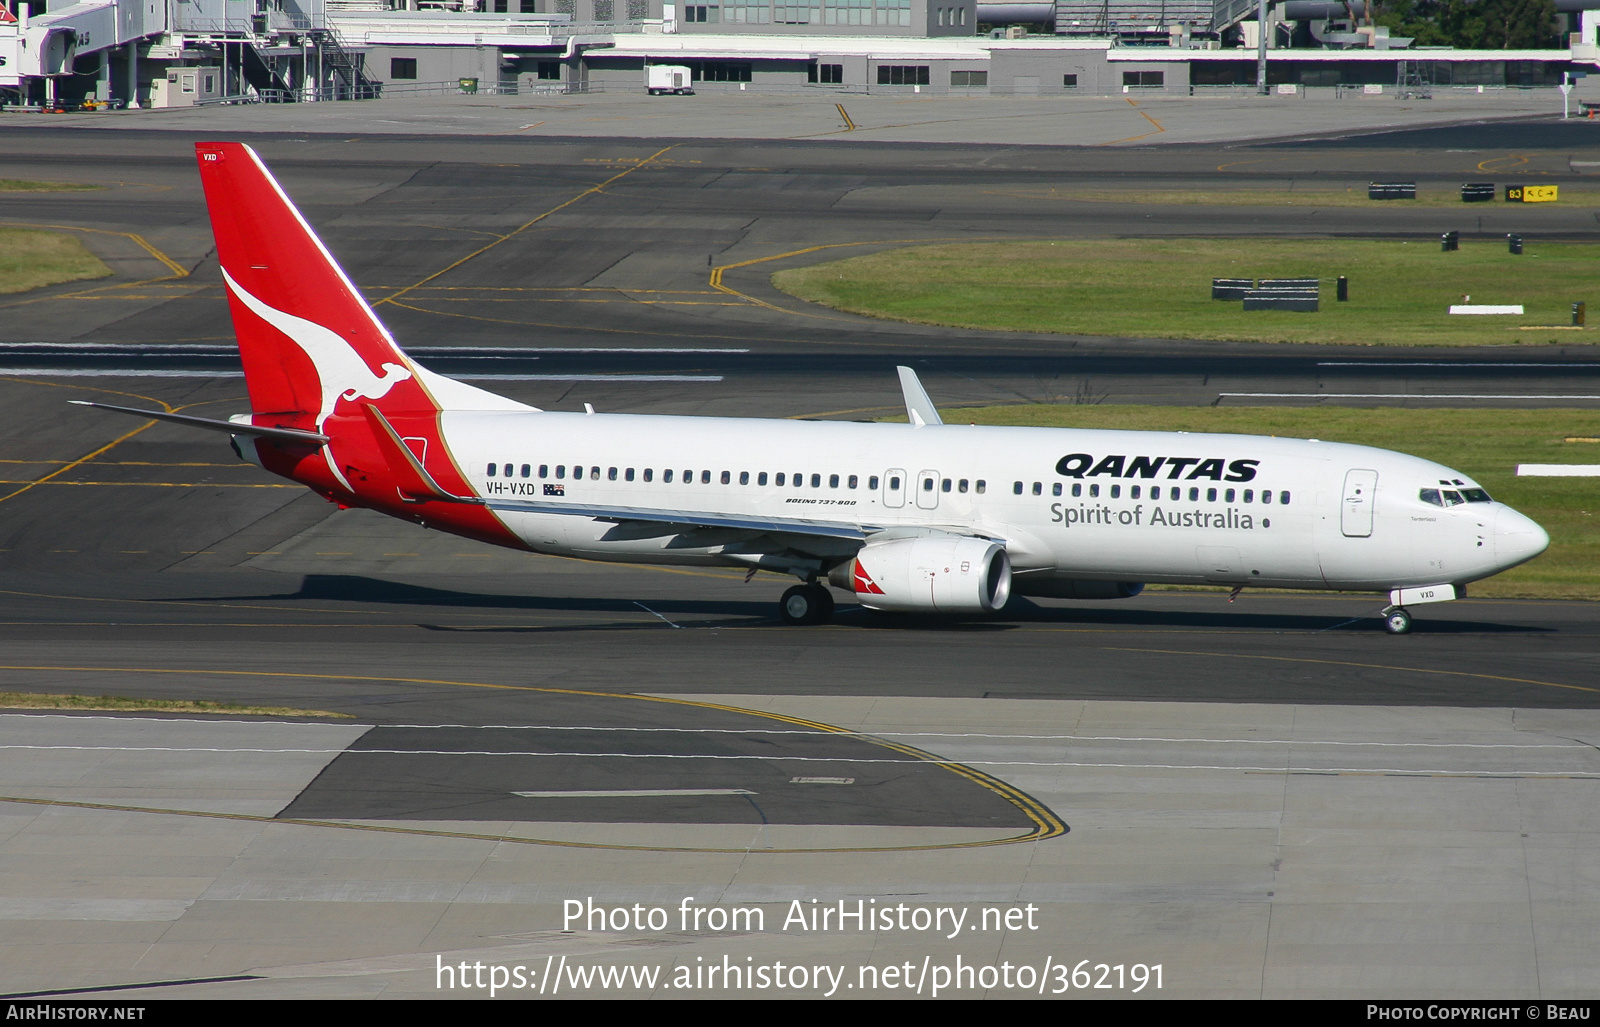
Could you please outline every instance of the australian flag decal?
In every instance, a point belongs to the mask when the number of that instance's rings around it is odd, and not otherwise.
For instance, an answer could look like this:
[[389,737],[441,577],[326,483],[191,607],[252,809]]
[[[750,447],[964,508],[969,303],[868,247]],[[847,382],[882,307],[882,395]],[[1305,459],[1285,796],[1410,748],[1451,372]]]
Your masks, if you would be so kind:
[[564,484],[552,483],[546,483],[543,487],[543,495],[550,496],[564,497]]

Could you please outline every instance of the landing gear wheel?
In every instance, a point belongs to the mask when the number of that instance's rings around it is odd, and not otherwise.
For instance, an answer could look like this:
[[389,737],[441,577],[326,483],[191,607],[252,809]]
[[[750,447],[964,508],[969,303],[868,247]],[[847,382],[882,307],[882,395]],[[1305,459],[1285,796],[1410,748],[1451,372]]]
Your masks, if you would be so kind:
[[785,592],[780,602],[780,615],[785,622],[797,625],[813,625],[827,622],[832,616],[834,604],[831,594],[826,587],[815,584],[793,586]]
[[1411,630],[1412,622],[1411,615],[1402,608],[1395,608],[1388,611],[1384,616],[1384,626],[1386,631],[1391,634],[1405,634]]

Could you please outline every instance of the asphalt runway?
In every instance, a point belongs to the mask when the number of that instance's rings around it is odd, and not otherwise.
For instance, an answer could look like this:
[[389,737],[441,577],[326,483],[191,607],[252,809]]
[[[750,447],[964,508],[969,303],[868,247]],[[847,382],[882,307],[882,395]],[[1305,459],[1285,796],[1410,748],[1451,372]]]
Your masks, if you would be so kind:
[[[109,262],[117,276],[0,300],[0,688],[291,706],[352,716],[327,727],[295,717],[248,743],[224,737],[236,721],[165,720],[159,745],[111,717],[16,717],[0,750],[0,844],[29,855],[17,879],[46,898],[0,896],[0,918],[17,924],[6,991],[199,979],[266,967],[249,985],[183,985],[150,994],[409,995],[338,959],[510,944],[574,888],[631,901],[717,887],[725,897],[806,894],[1042,895],[1080,935],[1105,937],[1105,904],[1134,913],[1119,943],[1181,937],[1202,949],[1222,933],[1215,968],[1190,948],[1188,994],[1227,994],[1243,966],[1251,994],[1344,994],[1285,927],[1266,941],[1218,924],[1273,903],[1272,809],[1319,847],[1331,808],[1379,811],[1326,850],[1350,866],[1367,860],[1376,825],[1417,825],[1474,851],[1477,829],[1432,810],[1495,809],[1485,853],[1517,815],[1588,845],[1593,768],[1582,747],[1600,699],[1592,603],[1474,599],[1419,610],[1411,636],[1384,635],[1378,597],[1154,592],[1123,603],[1019,602],[991,621],[873,618],[844,602],[833,625],[791,629],[774,616],[783,581],[731,572],[628,568],[508,553],[329,504],[237,460],[216,438],[65,404],[75,397],[225,416],[245,403],[186,133],[18,129],[0,128],[0,176],[104,182],[104,192],[0,196],[0,223],[65,226]],[[1403,176],[1449,182],[1499,167],[1581,187],[1600,149],[1581,137],[1541,151],[1480,126],[1469,153],[1447,129],[1324,143],[1118,150],[868,144],[281,135],[251,138],[398,338],[431,365],[544,408],[867,419],[901,409],[894,364],[913,362],[941,406],[1026,401],[1209,404],[1225,392],[1379,393],[1405,404],[1460,403],[1429,395],[1494,394],[1503,405],[1594,406],[1600,359],[1588,345],[1392,351],[1002,335],[877,322],[805,307],[765,284],[776,268],[924,240],[1159,234],[1436,236],[1452,212],[1060,203],[1048,196],[1061,183],[1237,188]],[[192,863],[193,894],[104,888],[89,914],[49,905],[72,873],[154,881],[163,871],[82,841],[106,817],[167,853],[211,816],[232,817],[204,842],[249,855],[223,869]],[[1374,895],[1294,891],[1307,932],[1338,925],[1367,994],[1408,994],[1454,977],[1385,968],[1368,926],[1329,909]],[[1448,905],[1473,890],[1421,850],[1394,879],[1472,943],[1484,912]],[[985,845],[983,857],[794,862],[769,870],[668,853],[940,851]],[[1510,211],[1494,206],[1480,229],[1591,241],[1600,227],[1587,207]],[[1529,916],[1550,931],[1597,902],[1580,866],[1564,863]],[[521,833],[583,851],[492,871],[472,847]],[[113,925],[72,972],[29,960],[23,945],[58,952],[78,917]],[[1544,949],[1545,995],[1589,981]],[[439,882],[497,880],[521,874],[469,901]],[[1220,827],[1238,850],[1194,859]],[[448,871],[429,839],[453,839]],[[350,825],[400,832],[353,839]]]

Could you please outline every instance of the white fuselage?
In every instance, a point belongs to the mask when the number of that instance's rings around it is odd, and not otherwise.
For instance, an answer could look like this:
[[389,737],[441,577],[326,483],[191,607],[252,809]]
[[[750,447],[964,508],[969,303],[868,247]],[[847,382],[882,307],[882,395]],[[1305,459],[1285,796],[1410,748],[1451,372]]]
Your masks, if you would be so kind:
[[[1539,526],[1499,502],[1459,500],[1478,487],[1461,473],[1428,460],[1364,446],[1257,436],[950,425],[911,425],[669,416],[446,411],[442,423],[448,447],[480,497],[820,520],[899,530],[934,529],[1003,539],[1016,573],[1027,578],[1379,590],[1480,579],[1530,558],[1549,541]],[[771,532],[737,528],[668,529],[581,516],[500,510],[500,519],[535,551],[630,562],[749,564],[740,555],[771,547]],[[824,560],[847,558],[859,543],[820,537],[797,545]],[[1454,506],[1423,499],[1425,489],[1455,494]]]

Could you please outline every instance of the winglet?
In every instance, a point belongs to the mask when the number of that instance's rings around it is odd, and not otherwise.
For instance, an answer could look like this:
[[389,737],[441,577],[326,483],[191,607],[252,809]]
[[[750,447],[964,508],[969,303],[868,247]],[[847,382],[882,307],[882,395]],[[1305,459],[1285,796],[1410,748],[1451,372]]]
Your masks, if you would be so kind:
[[897,367],[909,419],[913,425],[920,427],[924,425],[942,425],[943,421],[913,369],[906,366]]
[[453,495],[441,487],[426,470],[377,407],[370,403],[362,403],[363,409],[380,451],[396,480],[397,488],[405,501],[415,503],[430,501],[476,504],[481,504],[482,500],[476,497],[462,497]]

